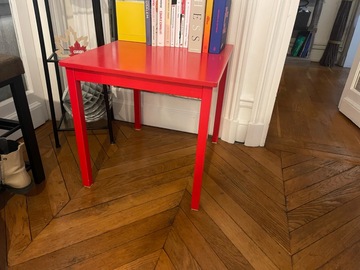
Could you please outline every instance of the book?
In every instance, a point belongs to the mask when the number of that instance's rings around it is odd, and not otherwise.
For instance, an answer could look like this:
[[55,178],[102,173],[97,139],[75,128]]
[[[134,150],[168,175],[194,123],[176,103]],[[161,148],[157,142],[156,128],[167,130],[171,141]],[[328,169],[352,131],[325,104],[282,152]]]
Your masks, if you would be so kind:
[[205,17],[204,28],[203,41],[202,52],[207,53],[208,53],[209,49],[209,45],[210,37],[211,26],[213,10],[213,6],[214,0],[207,0],[206,4]]
[[146,33],[145,12],[144,1],[121,1],[117,0],[116,3],[117,28],[118,30],[118,39],[121,40],[146,43]]
[[291,53],[291,55],[295,57],[300,56],[300,54],[308,36],[309,31],[300,31],[297,36],[292,48]]
[[165,44],[165,16],[166,4],[166,0],[157,0],[157,7],[158,5],[157,14],[157,46],[164,46]]
[[224,47],[226,42],[227,32],[228,25],[231,6],[231,0],[214,0],[213,12],[211,28],[210,36],[209,49],[209,53],[219,54]]
[[180,47],[180,42],[181,24],[181,18],[182,4],[182,0],[177,0],[176,7],[176,14],[175,31],[175,47]]
[[306,58],[308,55],[310,46],[312,39],[312,32],[308,32],[308,34],[302,49],[298,56],[303,57],[301,58]]
[[172,0],[166,0],[165,15],[165,46],[170,46],[170,42],[171,36],[170,37],[171,27],[171,10]]
[[170,45],[171,47],[175,47],[175,39],[176,33],[175,35],[176,21],[176,0],[172,0],[171,10],[171,14],[170,31]]
[[202,51],[202,47],[203,35],[205,16],[205,12],[206,0],[193,0],[191,6],[190,20],[189,35],[189,44],[188,51],[193,52],[201,53]]
[[147,45],[151,45],[152,43],[152,37],[151,28],[152,30],[151,21],[151,0],[146,0],[144,1],[145,13],[145,17],[146,35],[146,43]]
[[183,47],[184,36],[185,22],[185,1],[187,0],[182,0],[181,4],[181,8],[180,23],[180,29],[179,46],[182,47]]
[[[191,5],[193,2],[197,2],[197,0],[185,0],[185,8],[184,25],[183,42],[183,46],[184,48],[188,48],[189,40],[188,41],[189,35],[190,17],[190,13]],[[203,1],[207,1],[205,0],[200,0]]]
[[151,0],[151,27],[152,41],[151,45],[153,46],[157,46],[157,0]]

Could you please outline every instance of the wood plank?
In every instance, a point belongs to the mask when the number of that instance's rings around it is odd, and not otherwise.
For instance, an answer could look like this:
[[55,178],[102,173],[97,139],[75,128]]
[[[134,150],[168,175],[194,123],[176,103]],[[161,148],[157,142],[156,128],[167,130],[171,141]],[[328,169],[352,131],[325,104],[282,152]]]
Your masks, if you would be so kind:
[[26,197],[21,195],[14,195],[7,202],[5,208],[5,213],[7,233],[7,249],[8,263],[11,264],[11,262],[15,261],[18,257],[31,242],[31,237],[29,221],[28,214],[26,210]]
[[6,269],[7,267],[7,248],[6,233],[5,212],[5,205],[7,201],[9,198],[9,194],[0,188],[0,269]]
[[329,166],[321,167],[316,170],[291,179],[285,182],[285,194],[288,195],[295,192],[327,179],[341,173],[351,169],[356,165],[346,162],[336,161]]
[[[149,189],[151,190],[164,184],[167,184],[178,190],[185,189],[187,182],[191,180],[190,176],[193,170],[193,165],[188,166],[162,173],[151,176],[141,174],[135,175],[131,174],[121,175],[118,177],[111,178],[105,185],[93,185],[91,189],[86,190],[81,197],[79,196],[70,201],[59,214],[58,216],[62,216],[76,211],[88,208],[119,198],[130,195],[139,191]],[[154,168],[151,168],[151,173]],[[149,173],[149,170],[145,171]]]
[[91,238],[73,245],[69,245],[63,248],[53,252],[33,259],[21,264],[19,264],[10,268],[12,270],[35,269],[53,269],[51,270],[63,269],[69,266],[92,258],[114,248],[125,245],[127,243],[162,229],[167,228],[171,225],[178,210],[178,208],[173,208],[163,212],[134,222]]
[[331,159],[326,159],[316,158],[288,167],[284,169],[283,170],[283,176],[285,181],[290,179],[304,175],[304,174],[312,172],[322,167],[327,167],[332,165],[335,161]]
[[46,181],[40,184],[41,185],[36,185],[32,191],[28,194],[30,195],[27,200],[27,212],[29,217],[30,227],[32,238],[36,238],[36,237],[49,223],[53,218],[53,214],[50,203],[46,188]]
[[[237,246],[239,250],[248,261],[252,262],[254,268],[257,264],[259,259],[261,259],[260,263],[268,264],[267,257],[280,269],[291,269],[291,264],[290,251],[286,249],[277,242],[276,242],[274,238],[269,235],[267,231],[246,212],[240,205],[235,203],[226,192],[219,187],[210,177],[206,176],[204,186],[205,190],[211,197],[223,210],[228,216],[232,218],[237,225],[246,235],[246,237],[242,236],[242,240],[246,242],[241,245]],[[231,240],[236,236],[234,235],[226,235]],[[234,268],[238,270],[243,268]],[[248,267],[242,267],[246,269]]]
[[360,165],[351,169],[340,174],[322,181],[311,186],[294,193],[293,193],[286,197],[287,201],[288,210],[292,210],[302,205],[318,198],[325,195],[330,192],[343,187],[348,184],[349,184],[358,179],[360,179]]
[[332,232],[338,229],[347,223],[356,218],[360,215],[360,197],[358,197],[353,200],[318,218],[291,232],[290,235],[291,239],[292,253],[296,253],[315,242],[319,240],[323,237]]
[[[70,198],[74,198],[76,195],[83,187],[80,170],[76,162],[76,158],[74,156],[68,143],[64,133],[59,133],[59,139],[61,146],[60,148],[55,148],[55,152],[57,159],[62,175],[68,193]],[[52,141],[53,145],[55,145],[55,141]]]
[[[239,145],[233,145],[226,143],[221,142],[215,145],[212,145],[211,149],[216,149],[216,152],[222,157],[230,156],[227,160],[231,160],[235,157],[242,162],[237,162],[236,167],[240,171],[241,169],[244,173],[253,175],[253,178],[259,178],[267,181],[259,181],[264,186],[259,186],[260,189],[273,189],[274,186],[282,195],[283,189],[283,185],[282,176],[280,177],[269,170],[262,164],[252,158],[247,154],[243,151],[238,151]],[[221,149],[224,148],[224,150]]]
[[113,177],[124,172],[138,170],[142,168],[149,167],[166,162],[170,160],[175,160],[186,156],[195,154],[195,146],[193,146],[169,152],[152,157],[146,157],[142,159],[132,161],[124,162],[110,168],[105,168],[100,170],[96,179],[98,181],[108,178]]
[[[206,191],[206,189],[203,189],[201,197],[201,207],[217,225],[234,245],[244,256],[254,269],[279,269],[275,265],[270,259],[254,242],[247,234],[233,219],[230,215],[225,212],[222,208]],[[188,191],[191,192],[191,185],[189,184],[187,188]]]
[[32,238],[35,238],[46,226],[51,220],[64,206],[70,199],[64,182],[62,173],[57,160],[50,137],[48,137],[43,139],[39,147],[41,153],[46,179],[40,185],[36,185],[33,190],[29,194],[27,208],[30,221]]
[[117,247],[81,262],[73,265],[67,268],[68,270],[75,269],[79,270],[83,269],[85,270],[92,269],[115,269],[121,266],[129,263],[139,258],[155,252],[162,248],[169,232],[170,228],[165,228],[130,242],[128,242],[121,246]]
[[282,154],[285,153],[287,153],[287,155],[282,155],[282,168],[286,168],[294,165],[314,159],[314,157],[313,156],[298,154],[299,153],[294,153],[282,152]]
[[236,247],[232,243],[216,224],[202,208],[199,209],[199,211],[192,211],[189,207],[191,200],[191,195],[186,191],[180,205],[182,210],[186,215],[187,217],[194,225],[211,247],[224,264],[226,267],[226,269],[252,269],[252,267],[249,263]]
[[141,219],[148,217],[175,207],[179,204],[183,191],[173,193],[173,191],[167,195],[163,193],[160,198],[155,199],[158,195],[142,191],[137,196],[133,195],[91,208],[76,212],[53,220],[30,244],[24,251],[21,256],[9,262],[10,265],[15,265],[46,254],[99,235],[108,231],[113,230]]
[[360,254],[360,242],[357,242],[357,243],[347,249],[332,259],[324,265],[317,269],[322,270],[345,269],[360,269],[360,260],[357,259],[359,254]]
[[166,252],[162,249],[156,266],[155,269],[156,270],[175,270],[175,266],[172,263]]
[[153,270],[157,264],[160,254],[162,250],[158,250],[154,252],[144,256],[138,259],[126,264],[116,268],[113,270],[129,270],[136,269],[149,270]]
[[355,181],[341,188],[330,193],[293,210],[288,213],[289,226],[289,230],[291,231],[302,226],[307,223],[326,214],[340,206],[354,199],[360,195],[360,181]]
[[177,233],[173,230],[171,230],[165,243],[164,248],[165,251],[176,269],[180,270],[182,269],[195,270],[199,270],[201,269],[197,262],[193,257],[191,253],[186,246]]
[[194,258],[202,269],[215,269],[225,269],[226,267],[208,243],[196,228],[189,220],[181,208],[175,218],[173,225],[174,230],[179,236],[184,243],[188,248]]
[[[226,162],[215,154],[212,156],[211,163],[206,162],[205,169],[207,173],[229,196],[247,212],[251,215],[253,219],[257,222],[273,237],[283,246],[288,250],[290,247],[289,238],[287,228],[287,218],[284,210],[267,196],[263,192],[253,185],[254,184],[236,170],[235,170]],[[257,181],[261,181],[258,178]],[[252,198],[258,198],[255,200]]]
[[[75,135],[73,131],[67,131],[63,132],[65,133],[67,141],[75,159],[78,168],[80,168],[79,157],[78,152]],[[90,160],[91,166],[93,179],[95,179],[98,173],[98,169],[97,168],[94,164],[93,159],[91,155],[92,154],[91,147],[89,144]]]
[[[293,264],[294,270],[301,269],[315,269],[321,266],[327,262],[332,258],[338,255],[346,249],[350,247],[359,241],[360,241],[360,217],[357,218],[348,223],[337,230],[329,234],[313,244],[307,248],[293,255]],[[338,243],[339,239],[341,239],[341,244]]]
[[272,172],[277,178],[282,179],[281,159],[270,151],[265,148],[259,147],[252,148],[250,147],[246,147],[245,145],[241,144],[237,144],[235,145],[249,156],[260,164],[268,170]]
[[[325,158],[341,160],[346,161],[360,165],[360,158],[356,156],[349,154],[346,155],[328,152],[321,151],[309,148],[307,148],[304,144],[296,145],[293,144],[293,140],[290,140],[282,138],[281,139],[268,136],[267,141],[267,148],[280,150],[290,152],[299,153],[304,155],[308,155],[321,158]],[[307,146],[310,147],[312,146]]]

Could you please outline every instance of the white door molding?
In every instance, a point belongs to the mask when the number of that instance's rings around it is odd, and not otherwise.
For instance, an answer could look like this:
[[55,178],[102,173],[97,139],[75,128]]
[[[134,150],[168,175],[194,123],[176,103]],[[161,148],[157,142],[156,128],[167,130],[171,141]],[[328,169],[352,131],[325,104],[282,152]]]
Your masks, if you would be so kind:
[[225,100],[223,116],[224,116],[221,132],[221,138],[230,143],[243,142],[248,146],[264,146],[267,133],[284,64],[298,6],[298,0],[285,1],[277,0],[272,1],[262,0],[247,1],[243,0],[237,2],[239,15],[235,17],[234,12],[230,16],[238,18],[237,24],[239,26],[236,32],[235,49],[230,68],[229,79],[227,85],[227,93]]

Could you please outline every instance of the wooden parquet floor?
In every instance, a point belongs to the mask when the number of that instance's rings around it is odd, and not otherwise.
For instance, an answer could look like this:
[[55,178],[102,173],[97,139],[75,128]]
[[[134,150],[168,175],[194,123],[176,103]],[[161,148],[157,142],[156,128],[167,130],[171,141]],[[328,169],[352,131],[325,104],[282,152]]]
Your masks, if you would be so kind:
[[337,104],[349,70],[338,68],[330,69],[311,65],[298,67],[286,66],[283,75],[265,148],[250,148],[240,144],[231,145],[220,140],[218,144],[208,144],[200,211],[190,211],[192,175],[196,140],[196,135],[149,127],[134,132],[131,124],[114,121],[116,145],[109,145],[107,131],[91,131],[89,137],[95,183],[90,189],[82,187],[79,171],[75,138],[72,132],[60,132],[61,148],[55,149],[50,122],[36,130],[47,179],[26,196],[12,195],[5,192],[0,194],[0,269],[161,269],[360,269],[360,130],[337,111]]

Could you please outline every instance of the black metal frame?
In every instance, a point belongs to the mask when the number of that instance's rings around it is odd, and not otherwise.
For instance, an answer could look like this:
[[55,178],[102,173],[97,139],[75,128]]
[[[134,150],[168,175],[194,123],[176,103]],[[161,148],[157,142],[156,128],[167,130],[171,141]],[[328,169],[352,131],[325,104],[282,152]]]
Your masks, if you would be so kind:
[[21,128],[24,142],[25,144],[32,172],[35,183],[39,184],[45,179],[45,175],[40,154],[33,124],[29,107],[27,100],[24,83],[21,75],[17,76],[9,79],[0,83],[0,87],[7,85],[10,85],[11,90],[18,118],[18,121],[7,120],[5,119],[0,119],[1,127],[7,130],[6,127],[7,125],[10,129],[8,132],[2,135],[4,138],[8,136],[17,130]]
[[[60,147],[58,131],[67,130],[73,130],[73,128],[61,128],[62,124],[66,119],[66,113],[63,105],[62,96],[62,86],[57,56],[54,52],[50,57],[46,57],[46,50],[42,28],[41,20],[38,3],[38,0],[33,0],[33,4],[34,8],[41,51],[48,97],[53,130],[56,147]],[[57,124],[53,97],[48,64],[49,62],[54,63],[55,67],[57,83],[62,115],[59,124]],[[102,22],[100,0],[92,0],[94,20],[97,41],[97,45],[100,46],[104,45],[104,39]],[[113,134],[112,124],[113,116],[113,110],[109,107],[108,86],[103,85],[103,92],[107,116],[107,124],[106,128],[109,130],[110,144],[115,142]],[[51,19],[51,15],[48,0],[44,0],[44,1],[48,23],[48,27],[51,41],[52,51],[56,52],[56,47],[53,28]],[[99,127],[94,127],[88,124],[87,129],[99,129]]]

